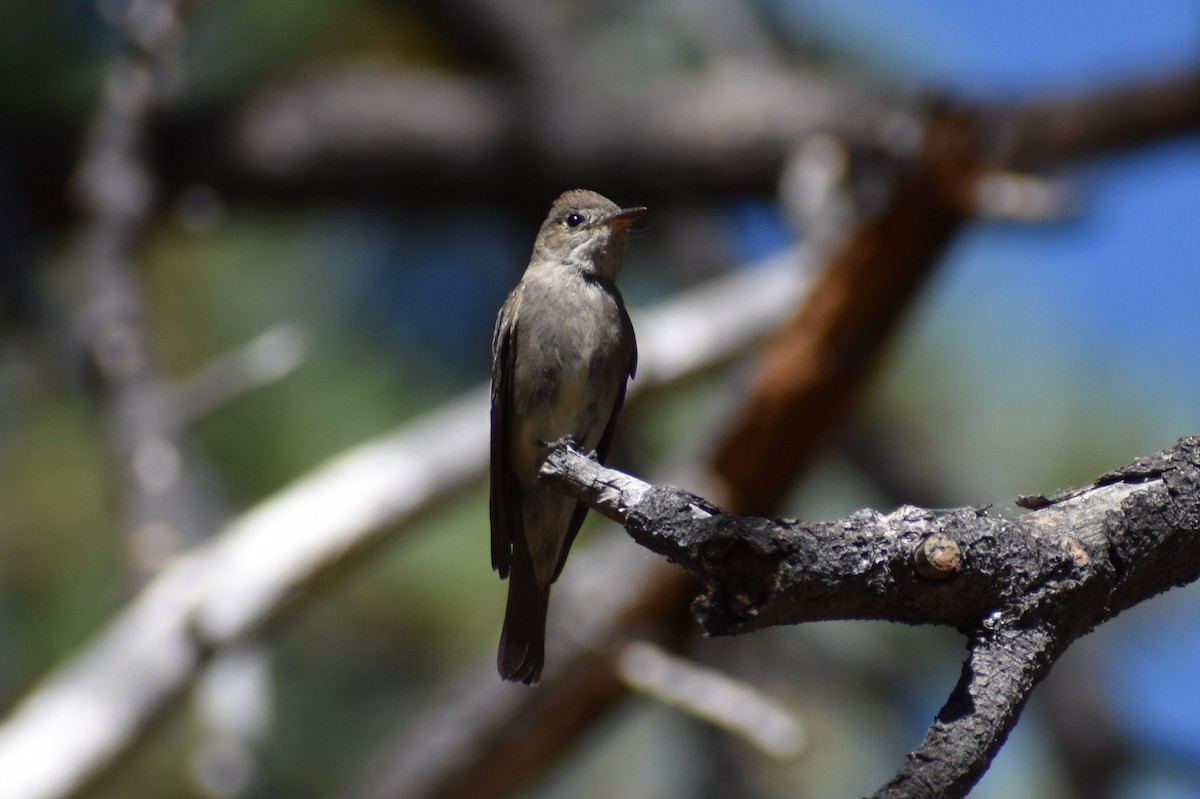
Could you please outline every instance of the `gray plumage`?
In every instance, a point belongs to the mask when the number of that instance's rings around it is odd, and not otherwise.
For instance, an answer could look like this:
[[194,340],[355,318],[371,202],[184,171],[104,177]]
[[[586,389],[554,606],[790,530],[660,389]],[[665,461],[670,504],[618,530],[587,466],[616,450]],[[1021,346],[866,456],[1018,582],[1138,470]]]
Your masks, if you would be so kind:
[[537,480],[548,442],[570,434],[583,449],[594,449],[602,461],[606,457],[629,379],[636,370],[636,344],[632,326],[615,282],[626,246],[626,229],[645,209],[623,209],[594,191],[571,190],[556,199],[538,234],[528,268],[499,311],[493,339],[490,505],[492,565],[510,583],[497,664],[502,678],[533,684],[539,679],[544,659],[544,638],[550,584],[557,578],[588,508]]

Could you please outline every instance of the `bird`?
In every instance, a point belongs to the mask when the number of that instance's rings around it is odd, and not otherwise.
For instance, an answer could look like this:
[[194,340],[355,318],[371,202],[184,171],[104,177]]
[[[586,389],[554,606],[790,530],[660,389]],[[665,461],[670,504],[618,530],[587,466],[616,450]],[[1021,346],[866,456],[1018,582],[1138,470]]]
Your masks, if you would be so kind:
[[610,447],[628,383],[637,370],[636,336],[616,281],[622,264],[630,225],[644,213],[645,207],[623,208],[595,191],[573,189],[556,198],[539,230],[527,268],[498,313],[492,344],[491,419],[489,504],[492,567],[509,582],[503,626],[497,656],[497,669],[502,679],[534,685],[542,675],[550,586],[560,575],[570,548],[587,513],[588,506],[539,481],[539,471],[547,456],[547,444],[567,435],[603,462]]

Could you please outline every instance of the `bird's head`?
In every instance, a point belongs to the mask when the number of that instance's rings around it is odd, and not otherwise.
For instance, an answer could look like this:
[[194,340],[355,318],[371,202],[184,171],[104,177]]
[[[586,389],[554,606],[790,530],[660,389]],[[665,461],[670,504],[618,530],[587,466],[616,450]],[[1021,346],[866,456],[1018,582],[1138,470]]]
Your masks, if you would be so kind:
[[553,204],[539,232],[535,246],[534,261],[553,262],[575,267],[611,280],[616,278],[626,246],[626,230],[645,211],[645,207],[620,208],[616,203],[593,191],[578,189],[563,193]]

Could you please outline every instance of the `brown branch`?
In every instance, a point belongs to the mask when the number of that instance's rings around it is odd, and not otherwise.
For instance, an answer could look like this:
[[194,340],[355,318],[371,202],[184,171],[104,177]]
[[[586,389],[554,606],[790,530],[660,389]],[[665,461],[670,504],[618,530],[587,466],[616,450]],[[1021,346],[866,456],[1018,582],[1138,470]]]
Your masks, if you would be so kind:
[[725,433],[714,457],[714,469],[723,482],[723,500],[732,511],[751,513],[773,513],[805,467],[844,423],[865,383],[882,358],[888,337],[938,262],[942,251],[976,211],[981,177],[990,169],[1081,156],[1120,147],[1127,147],[1200,127],[1200,76],[1190,75],[1087,96],[1034,101],[997,108],[934,108],[927,121],[921,151],[912,163],[899,162],[899,173],[880,209],[851,231],[832,256],[812,294],[766,348],[741,413]]
[[560,441],[555,444],[541,476],[624,525],[635,540],[700,577],[704,588],[692,606],[695,619],[708,634],[737,634],[775,625],[834,619],[872,619],[953,626],[968,636],[970,653],[959,682],[920,746],[876,797],[938,799],[962,796],[981,775],[1015,723],[1031,691],[1071,642],[1128,608],[1171,588],[1200,578],[1200,438],[1186,438],[1169,449],[1097,478],[1093,483],[1051,498],[1037,497],[1024,502],[1037,508],[1015,519],[995,518],[979,507],[938,512],[907,506],[887,515],[865,510],[834,522],[815,523],[732,516],[703,499],[671,487],[652,486],[602,466]]
[[979,110],[990,139],[984,155],[996,166],[1027,168],[1125,150],[1197,130],[1200,126],[1200,75],[1192,73],[1172,76],[1099,91],[1091,94],[1040,99]]
[[929,120],[921,155],[897,180],[882,209],[853,232],[835,254],[798,313],[769,341],[741,414],[724,435],[714,459],[714,469],[723,481],[723,501],[736,512],[763,513],[774,510],[804,467],[848,417],[865,382],[881,358],[887,338],[936,263],[942,249],[968,218],[974,181],[980,170],[975,158],[974,119],[962,113],[935,111]]

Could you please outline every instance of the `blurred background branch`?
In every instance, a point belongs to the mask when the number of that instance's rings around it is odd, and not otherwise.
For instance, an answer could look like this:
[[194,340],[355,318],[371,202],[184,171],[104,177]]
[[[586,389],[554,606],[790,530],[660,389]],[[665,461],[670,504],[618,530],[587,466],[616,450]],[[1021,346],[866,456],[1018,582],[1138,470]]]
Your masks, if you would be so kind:
[[147,140],[153,116],[179,88],[184,34],[179,3],[147,0],[112,9],[113,22],[122,35],[121,49],[103,74],[100,102],[87,131],[72,186],[84,216],[78,239],[81,338],[110,423],[115,467],[132,563],[141,577],[184,548],[197,544],[221,515],[213,485],[203,480],[201,457],[184,430],[183,421],[160,372],[155,344],[146,320],[136,266],[137,250],[156,201],[157,181],[147,161]]

